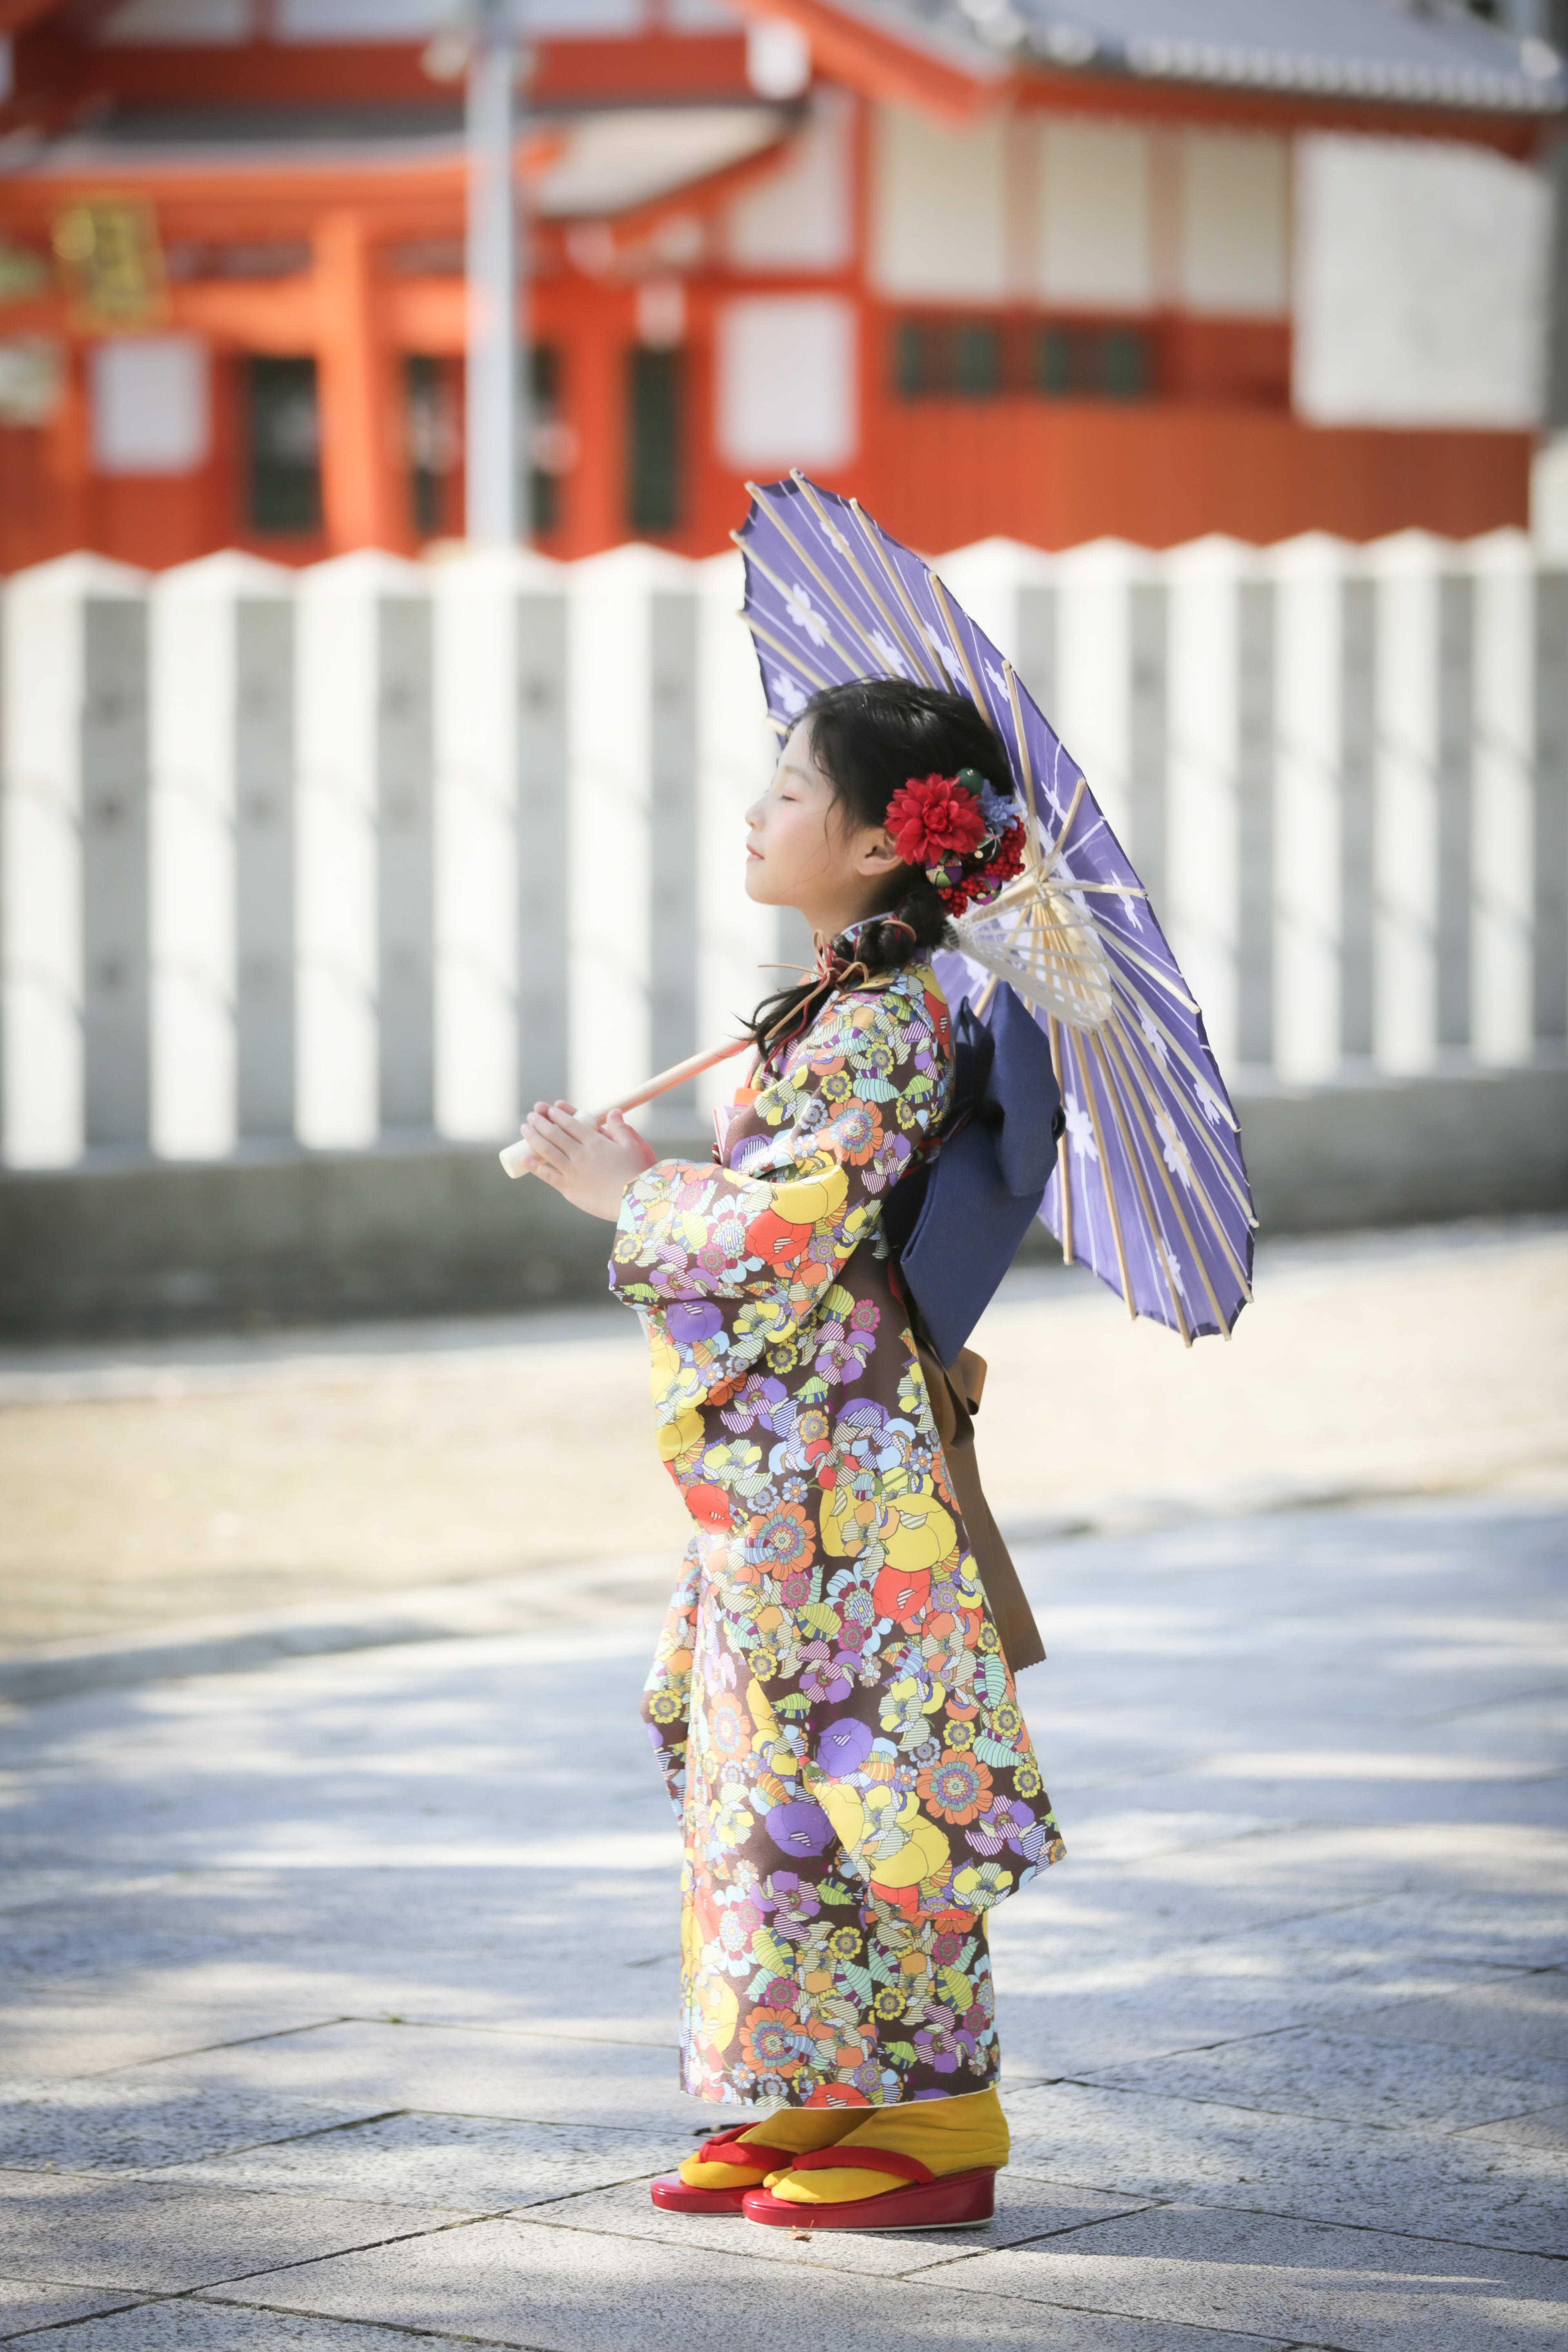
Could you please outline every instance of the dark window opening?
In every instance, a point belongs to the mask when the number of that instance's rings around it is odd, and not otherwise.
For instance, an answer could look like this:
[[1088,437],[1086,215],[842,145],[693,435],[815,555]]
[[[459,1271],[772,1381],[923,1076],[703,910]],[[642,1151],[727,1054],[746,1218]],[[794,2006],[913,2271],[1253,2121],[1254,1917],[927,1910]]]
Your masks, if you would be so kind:
[[550,344],[534,344],[531,352],[531,425],[532,457],[530,482],[530,518],[532,535],[548,535],[558,528],[561,517],[561,478],[573,449],[560,425],[561,373],[559,351]]
[[1130,326],[1051,322],[1038,329],[1035,343],[1032,389],[1047,397],[1134,399],[1148,397],[1153,389],[1151,343],[1147,331]]
[[933,387],[928,382],[928,356],[930,331],[920,321],[907,320],[897,322],[894,331],[894,391],[903,399],[917,398]]
[[1109,397],[1135,399],[1146,396],[1150,389],[1149,349],[1147,337],[1137,330],[1119,326],[1101,331],[1100,354],[1102,388]]
[[[412,354],[404,362],[405,412],[410,515],[417,537],[461,536],[464,529],[461,497],[465,439],[463,364],[456,358]],[[533,457],[530,472],[530,523],[532,535],[547,535],[560,525],[561,477],[575,454],[575,445],[560,422],[560,356],[554,346],[535,345],[531,352],[531,402],[526,419]]]
[[628,354],[628,527],[638,532],[666,533],[678,529],[681,520],[684,369],[680,352],[673,350],[637,348]]
[[994,324],[967,321],[957,328],[953,336],[952,366],[953,388],[961,397],[984,398],[996,395],[1003,386],[1003,356],[1001,330]]
[[462,463],[461,391],[455,365],[438,357],[415,354],[405,359],[404,371],[410,506],[415,532],[423,540],[435,537],[453,528],[449,511],[449,479]]
[[312,357],[251,357],[245,361],[247,525],[257,533],[312,533],[321,527],[319,407],[316,362]]
[[1078,388],[1073,380],[1073,353],[1068,331],[1062,326],[1047,326],[1040,329],[1036,346],[1035,389],[1047,396],[1058,397],[1068,395]]
[[896,320],[892,339],[892,376],[895,392],[904,400],[937,397],[982,400],[1005,394],[1057,398],[1142,399],[1156,388],[1152,334],[1147,328],[1121,322],[926,318]]
[[900,321],[895,331],[895,380],[897,392],[904,398],[952,395],[979,399],[994,396],[1004,389],[1005,371],[1003,329],[998,321],[968,320],[951,320],[922,319]]

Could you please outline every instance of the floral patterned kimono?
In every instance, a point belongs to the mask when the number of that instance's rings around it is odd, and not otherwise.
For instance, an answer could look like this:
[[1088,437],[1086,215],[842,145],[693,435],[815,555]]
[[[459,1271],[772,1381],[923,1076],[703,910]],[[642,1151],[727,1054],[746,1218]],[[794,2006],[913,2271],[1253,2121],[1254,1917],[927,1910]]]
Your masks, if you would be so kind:
[[645,1317],[660,1450],[697,1525],[646,1691],[645,1712],[684,1827],[682,2080],[710,2101],[859,2105],[983,2090],[999,2067],[984,1914],[1063,1852],[1012,1682],[966,1540],[879,1218],[885,1192],[931,1149],[952,1091],[948,1009],[929,965],[835,992],[765,1085],[721,1115],[716,1165],[660,1161],[627,1187],[610,1267],[611,1286]]

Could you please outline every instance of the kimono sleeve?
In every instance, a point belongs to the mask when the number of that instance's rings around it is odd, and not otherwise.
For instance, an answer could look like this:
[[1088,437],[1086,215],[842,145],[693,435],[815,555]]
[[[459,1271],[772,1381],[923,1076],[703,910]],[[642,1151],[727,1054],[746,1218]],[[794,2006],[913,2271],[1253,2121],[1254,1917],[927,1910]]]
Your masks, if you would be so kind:
[[930,1079],[930,1058],[910,1052],[908,996],[892,990],[851,1000],[805,1038],[779,1092],[788,1113],[752,1171],[679,1161],[657,1162],[626,1189],[610,1264],[610,1287],[632,1305],[647,1309],[683,1300],[787,1299],[792,1315],[803,1320],[852,1254],[879,1225],[882,1194],[904,1170],[942,1110],[942,1089]]

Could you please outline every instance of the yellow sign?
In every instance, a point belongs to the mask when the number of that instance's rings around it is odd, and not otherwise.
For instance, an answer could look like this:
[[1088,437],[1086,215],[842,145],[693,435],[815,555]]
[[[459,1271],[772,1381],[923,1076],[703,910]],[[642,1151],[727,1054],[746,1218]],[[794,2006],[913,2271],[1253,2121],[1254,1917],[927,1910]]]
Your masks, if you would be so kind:
[[71,324],[87,329],[140,328],[161,320],[167,311],[167,288],[154,209],[149,202],[134,197],[101,196],[73,203],[55,217],[52,246],[71,302]]

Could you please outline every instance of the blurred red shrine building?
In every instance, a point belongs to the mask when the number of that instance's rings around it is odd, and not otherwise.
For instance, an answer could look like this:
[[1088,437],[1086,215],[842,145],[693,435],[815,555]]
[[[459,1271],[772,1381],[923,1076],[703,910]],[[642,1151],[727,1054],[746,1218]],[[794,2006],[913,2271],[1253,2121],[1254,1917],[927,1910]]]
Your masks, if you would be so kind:
[[[1070,12],[1023,0],[519,0],[529,79],[516,163],[528,218],[534,540],[563,558],[640,536],[694,555],[718,550],[744,509],[743,479],[798,465],[860,499],[903,538],[935,550],[998,531],[1049,548],[1110,533],[1160,546],[1217,530],[1262,542],[1316,527],[1362,540],[1411,524],[1460,536],[1527,520],[1531,456],[1541,411],[1552,224],[1541,154],[1568,100],[1562,62],[1540,32],[1362,0],[1089,0]],[[294,562],[367,544],[411,551],[462,531],[465,168],[460,84],[442,79],[454,12],[447,0],[0,0],[0,571],[82,546],[155,568],[235,544]]]

